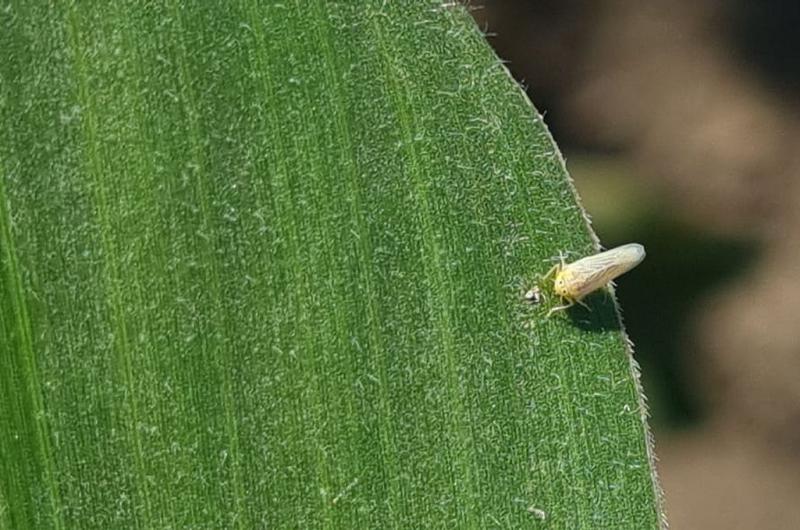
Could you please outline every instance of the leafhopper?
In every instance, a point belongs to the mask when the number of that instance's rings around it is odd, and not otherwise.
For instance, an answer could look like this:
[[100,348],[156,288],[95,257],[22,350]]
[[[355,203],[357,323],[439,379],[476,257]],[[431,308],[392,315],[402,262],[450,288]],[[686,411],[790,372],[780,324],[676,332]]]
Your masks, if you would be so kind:
[[563,305],[550,309],[548,316],[558,311],[566,309],[577,303],[585,306],[582,301],[585,296],[607,284],[635,267],[642,262],[645,256],[645,251],[642,245],[635,243],[630,243],[590,256],[578,260],[572,263],[565,263],[562,255],[560,263],[555,265],[546,275],[545,279],[554,275],[553,291],[561,300]]

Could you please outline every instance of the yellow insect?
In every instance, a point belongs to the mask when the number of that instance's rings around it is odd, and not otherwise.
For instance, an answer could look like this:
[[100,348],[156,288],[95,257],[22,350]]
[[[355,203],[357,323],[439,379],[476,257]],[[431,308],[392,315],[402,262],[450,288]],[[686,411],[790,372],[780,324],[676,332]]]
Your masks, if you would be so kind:
[[561,263],[555,265],[546,275],[545,280],[555,273],[553,291],[566,304],[549,309],[548,316],[558,311],[566,309],[577,303],[585,306],[582,301],[585,296],[609,283],[616,278],[632,269],[642,262],[645,256],[645,250],[641,244],[631,243],[590,256],[578,260],[568,265],[561,256]]

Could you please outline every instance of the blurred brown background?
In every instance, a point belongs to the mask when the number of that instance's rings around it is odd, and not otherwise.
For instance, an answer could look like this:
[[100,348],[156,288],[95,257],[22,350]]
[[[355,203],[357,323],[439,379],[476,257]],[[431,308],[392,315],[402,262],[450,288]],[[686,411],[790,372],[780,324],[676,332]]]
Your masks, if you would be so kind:
[[800,2],[785,0],[650,0],[644,3],[627,0],[474,0],[468,5],[491,43],[542,113],[563,153],[599,237],[606,247],[630,241],[643,242],[649,254],[646,262],[619,282],[618,292],[630,336],[634,340],[650,405],[668,518],[672,529],[800,529],[800,86]]

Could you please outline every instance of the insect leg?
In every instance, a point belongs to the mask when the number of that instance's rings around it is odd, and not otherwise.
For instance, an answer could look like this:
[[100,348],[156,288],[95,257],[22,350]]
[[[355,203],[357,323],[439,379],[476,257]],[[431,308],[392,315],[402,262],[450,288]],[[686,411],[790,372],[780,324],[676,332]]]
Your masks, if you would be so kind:
[[566,304],[564,305],[559,306],[551,308],[548,312],[545,318],[549,318],[553,314],[556,312],[560,311],[565,310],[573,306],[575,302],[574,300],[568,300]]
[[581,300],[577,299],[575,301],[589,311],[591,311],[591,308],[585,303]]
[[542,278],[543,282],[548,279],[552,276],[558,271],[560,270],[563,264],[554,264],[550,269]]

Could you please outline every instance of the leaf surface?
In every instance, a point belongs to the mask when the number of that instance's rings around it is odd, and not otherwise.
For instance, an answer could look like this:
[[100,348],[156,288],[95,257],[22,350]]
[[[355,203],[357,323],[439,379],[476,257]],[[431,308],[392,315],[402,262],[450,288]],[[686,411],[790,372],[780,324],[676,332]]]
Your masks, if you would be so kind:
[[521,295],[563,250],[575,258],[597,249],[562,162],[541,118],[490,49],[463,7],[424,2],[136,3],[91,4],[15,2],[0,12],[0,305],[0,526],[19,528],[658,528],[660,512],[635,369],[611,299],[605,294],[586,299],[593,309],[545,319],[546,306],[529,306]]

